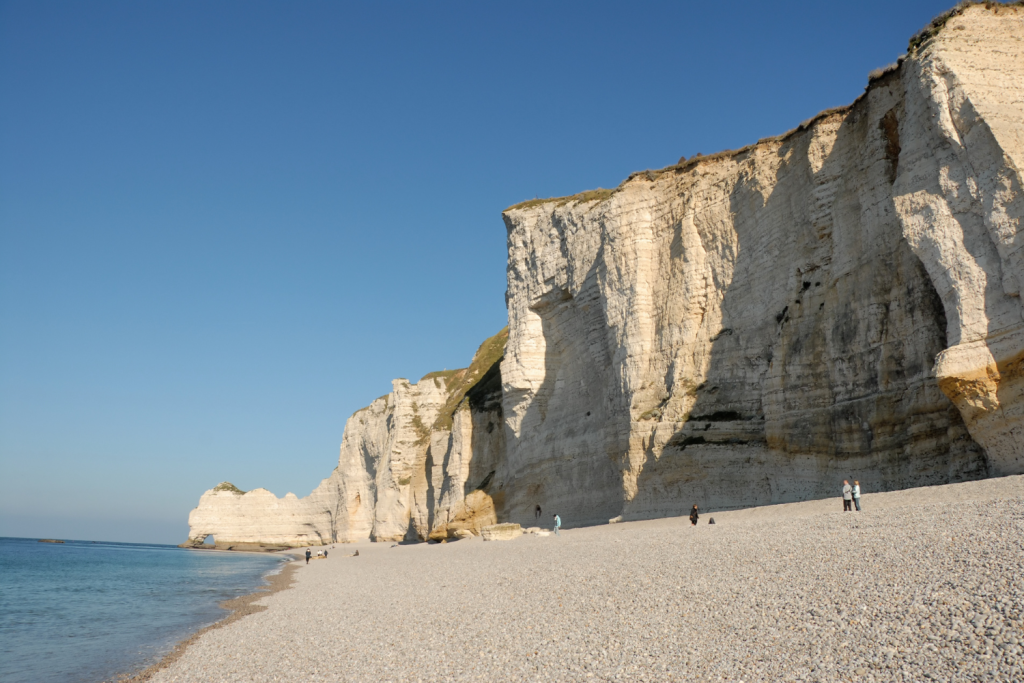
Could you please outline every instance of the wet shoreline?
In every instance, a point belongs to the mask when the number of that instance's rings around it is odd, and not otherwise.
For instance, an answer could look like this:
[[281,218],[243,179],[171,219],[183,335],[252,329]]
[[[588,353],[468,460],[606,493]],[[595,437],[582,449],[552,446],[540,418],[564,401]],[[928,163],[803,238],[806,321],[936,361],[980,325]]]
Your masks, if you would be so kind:
[[[299,565],[295,560],[286,563],[282,569],[266,577],[267,585],[261,586],[252,592],[220,603],[220,607],[230,610],[229,614],[212,624],[197,630],[179,642],[158,662],[138,672],[123,673],[107,680],[115,683],[143,683],[150,680],[158,672],[166,668],[182,656],[190,646],[206,633],[232,623],[245,616],[267,610],[266,606],[254,604],[259,600],[291,587],[294,581],[293,573]],[[247,552],[222,550],[220,552]]]

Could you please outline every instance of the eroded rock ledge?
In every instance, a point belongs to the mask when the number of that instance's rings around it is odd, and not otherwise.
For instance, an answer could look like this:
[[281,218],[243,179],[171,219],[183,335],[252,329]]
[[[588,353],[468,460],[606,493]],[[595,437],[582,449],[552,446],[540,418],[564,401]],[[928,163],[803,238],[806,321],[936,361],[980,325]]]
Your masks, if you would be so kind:
[[732,508],[832,496],[843,478],[859,479],[865,491],[889,490],[1024,472],[1024,257],[1022,171],[1024,167],[1024,9],[977,5],[961,9],[913,39],[911,53],[896,66],[873,77],[864,95],[848,108],[825,112],[786,135],[737,150],[633,175],[617,188],[550,200],[535,200],[507,209],[509,330],[484,344],[469,370],[428,376],[416,384],[396,379],[393,392],[353,415],[346,426],[338,469],[308,497],[277,499],[267,491],[208,490],[190,517],[193,543],[213,533],[218,541],[306,544],[366,538],[385,540],[439,538],[501,522],[535,525],[536,509],[559,513],[568,526],[684,513],[695,501],[703,508]]

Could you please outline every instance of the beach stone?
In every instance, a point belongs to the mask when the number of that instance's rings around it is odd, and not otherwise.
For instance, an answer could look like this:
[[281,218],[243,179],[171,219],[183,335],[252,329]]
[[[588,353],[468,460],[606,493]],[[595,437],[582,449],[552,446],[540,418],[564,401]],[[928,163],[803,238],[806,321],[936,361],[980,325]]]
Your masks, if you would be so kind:
[[484,541],[498,541],[513,540],[523,534],[523,530],[519,524],[511,523],[504,523],[485,527],[481,530],[481,534]]

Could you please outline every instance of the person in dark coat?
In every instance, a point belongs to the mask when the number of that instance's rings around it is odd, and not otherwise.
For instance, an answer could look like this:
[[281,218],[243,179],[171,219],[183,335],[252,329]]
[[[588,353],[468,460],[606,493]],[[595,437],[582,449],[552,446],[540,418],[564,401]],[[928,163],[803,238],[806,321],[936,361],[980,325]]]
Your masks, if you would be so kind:
[[698,505],[694,504],[690,513],[689,517],[692,525],[695,526],[697,525],[699,516],[698,513]]
[[305,552],[306,565],[307,563],[307,566],[309,562],[312,554],[310,549],[308,547]]

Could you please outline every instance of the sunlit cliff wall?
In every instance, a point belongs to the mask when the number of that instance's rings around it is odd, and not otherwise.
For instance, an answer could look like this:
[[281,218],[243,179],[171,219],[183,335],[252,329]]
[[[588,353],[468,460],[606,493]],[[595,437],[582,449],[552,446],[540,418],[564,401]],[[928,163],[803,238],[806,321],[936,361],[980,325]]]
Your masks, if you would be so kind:
[[977,6],[952,19],[896,68],[878,76],[853,106],[820,115],[790,134],[734,152],[690,160],[660,171],[635,174],[615,190],[525,203],[507,210],[509,338],[503,370],[508,457],[501,475],[508,519],[526,522],[537,503],[580,525],[609,519],[680,514],[694,503],[716,509],[834,496],[843,478],[859,479],[865,490],[893,489],[1024,471],[1021,302],[1024,133],[1024,11]]
[[559,513],[568,526],[684,513],[693,503],[715,510],[837,495],[842,479],[856,479],[870,492],[1024,472],[1024,234],[1024,8],[975,5],[942,18],[913,40],[909,54],[896,66],[874,75],[864,95],[848,107],[825,112],[791,132],[744,148],[633,175],[617,188],[519,204],[503,213],[508,233],[508,330],[485,342],[467,370],[433,373],[416,384],[396,379],[391,393],[354,414],[346,425],[338,467],[309,497],[278,499],[262,488],[245,494],[226,484],[205,493],[190,517],[190,543],[214,534],[219,545],[306,545],[367,538],[392,541],[447,538],[500,520],[536,524],[535,510]]

